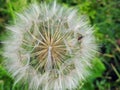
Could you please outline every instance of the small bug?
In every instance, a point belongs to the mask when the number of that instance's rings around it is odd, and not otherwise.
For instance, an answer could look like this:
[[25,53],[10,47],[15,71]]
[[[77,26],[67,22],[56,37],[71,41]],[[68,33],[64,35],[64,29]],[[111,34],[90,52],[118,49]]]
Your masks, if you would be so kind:
[[80,40],[84,37],[80,34],[78,34],[78,39],[76,39],[80,42],[82,41]]
[[79,36],[78,39],[79,42],[83,37],[84,36]]

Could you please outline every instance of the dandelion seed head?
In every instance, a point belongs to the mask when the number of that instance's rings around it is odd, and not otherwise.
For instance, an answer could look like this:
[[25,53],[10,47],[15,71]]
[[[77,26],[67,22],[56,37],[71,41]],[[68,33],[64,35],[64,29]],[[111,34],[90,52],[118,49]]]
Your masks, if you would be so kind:
[[17,17],[14,25],[10,25],[6,28],[12,32],[12,34],[9,39],[4,45],[5,53],[4,51],[4,55],[7,59],[8,58],[5,62],[6,62],[6,67],[15,79],[15,84],[21,81],[25,81],[28,82],[30,90],[61,90],[70,89],[76,88],[79,82],[84,80],[86,76],[90,73],[86,68],[91,66],[91,61],[94,56],[95,56],[97,45],[96,47],[95,39],[93,33],[93,28],[89,26],[85,16],[80,15],[82,16],[79,17],[76,10],[72,9],[64,8],[55,2],[52,4],[47,4],[43,3],[39,5],[40,4],[33,4],[28,7],[23,13],[17,13]]

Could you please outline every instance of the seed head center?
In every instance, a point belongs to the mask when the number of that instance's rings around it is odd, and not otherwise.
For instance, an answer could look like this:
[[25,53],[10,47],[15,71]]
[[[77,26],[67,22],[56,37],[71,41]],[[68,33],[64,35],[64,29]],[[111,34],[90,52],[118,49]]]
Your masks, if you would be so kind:
[[[48,57],[48,55],[50,59],[51,57],[51,60],[55,63],[62,62],[65,56],[66,52],[66,47],[63,40],[63,37],[61,36],[58,37],[58,35],[55,35],[58,33],[54,33],[56,34],[52,36],[48,34],[49,35],[45,35],[43,41],[42,39],[43,43],[40,43],[38,48],[37,49],[38,52],[41,52],[38,54],[39,58],[38,60],[42,61],[43,60],[47,61]],[[52,54],[50,55],[48,54]]]

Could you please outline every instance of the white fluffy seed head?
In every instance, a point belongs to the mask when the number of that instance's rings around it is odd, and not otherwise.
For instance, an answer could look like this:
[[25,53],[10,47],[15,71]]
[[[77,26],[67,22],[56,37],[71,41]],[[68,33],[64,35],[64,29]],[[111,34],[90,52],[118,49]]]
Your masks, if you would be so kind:
[[89,72],[86,68],[90,67],[91,65],[91,61],[95,54],[96,50],[96,46],[95,39],[93,35],[93,28],[88,25],[88,22],[84,16],[77,16],[77,11],[73,9],[70,9],[64,8],[54,2],[55,3],[51,4],[47,5],[48,4],[43,3],[39,5],[37,4],[33,4],[28,7],[23,13],[19,13],[17,14],[16,23],[13,25],[7,26],[7,30],[11,30],[12,34],[10,39],[4,45],[5,49],[4,56],[7,58],[6,63],[6,67],[15,79],[15,84],[19,82],[24,81],[29,83],[29,89],[32,90],[63,90],[68,89],[70,90],[74,88],[78,85],[79,81],[83,81],[85,78],[89,73]]

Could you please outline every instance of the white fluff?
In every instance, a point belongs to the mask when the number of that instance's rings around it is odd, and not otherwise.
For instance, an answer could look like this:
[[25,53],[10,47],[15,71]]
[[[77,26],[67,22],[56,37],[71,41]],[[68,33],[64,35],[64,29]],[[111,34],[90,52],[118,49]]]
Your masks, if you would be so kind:
[[[6,66],[8,70],[12,75],[15,80],[15,84],[19,82],[28,82],[30,90],[64,90],[68,89],[71,90],[75,88],[76,88],[79,83],[80,80],[81,82],[85,79],[88,74],[89,76],[89,71],[85,68],[90,67],[91,67],[91,61],[94,56],[95,56],[96,50],[97,47],[95,42],[95,38],[93,34],[93,28],[89,26],[85,16],[78,16],[76,11],[77,10],[64,8],[54,2],[53,4],[49,4],[41,3],[40,5],[36,4],[33,4],[28,7],[23,13],[19,13],[17,14],[16,23],[13,25],[6,26],[8,27],[6,28],[12,32],[11,38],[4,44],[4,51],[5,49],[4,56],[9,59],[5,60]],[[80,38],[79,34],[83,36]]]

